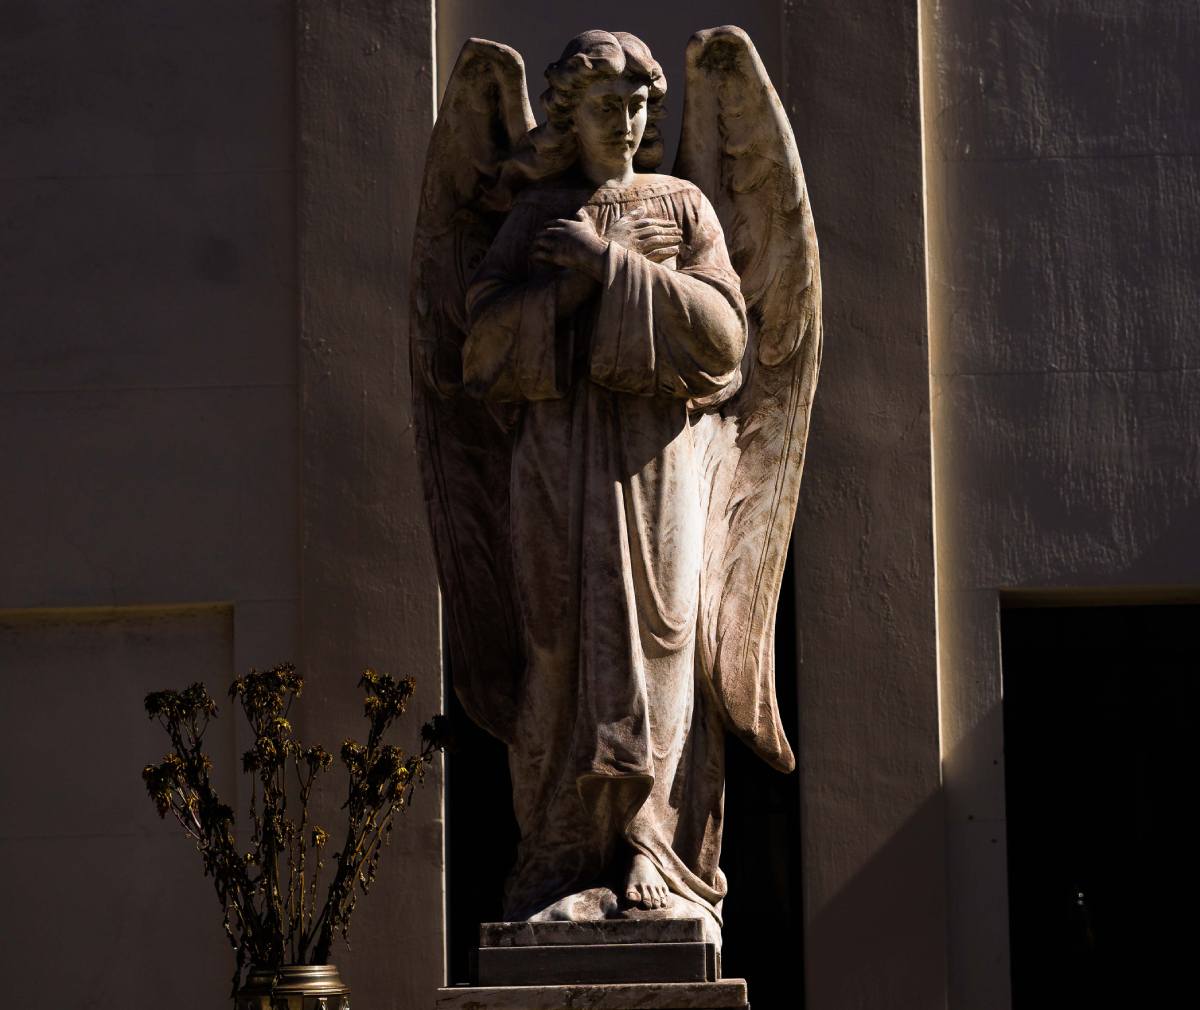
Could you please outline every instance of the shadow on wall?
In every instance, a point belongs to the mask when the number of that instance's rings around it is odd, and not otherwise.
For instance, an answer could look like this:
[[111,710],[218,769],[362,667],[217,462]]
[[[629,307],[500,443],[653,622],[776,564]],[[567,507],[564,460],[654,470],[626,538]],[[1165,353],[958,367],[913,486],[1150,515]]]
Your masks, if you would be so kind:
[[[0,706],[6,750],[0,769],[0,858],[8,869],[3,896],[8,913],[3,945],[6,1000],[17,1006],[169,1006],[182,1010],[227,1006],[234,958],[222,931],[220,909],[193,845],[174,821],[159,819],[139,774],[147,762],[160,760],[167,746],[161,728],[147,718],[142,704],[146,692],[204,681],[217,690],[228,681],[233,645],[233,607],[218,604],[174,607],[114,607],[0,611]],[[237,762],[233,719],[215,722],[207,738],[220,794],[235,803]]]
[[[828,903],[808,919],[807,952],[809,959],[824,966],[820,976],[821,992],[805,992],[814,1006],[861,1007],[894,1007],[898,992],[904,994],[905,1006],[917,1008],[944,1006],[944,982],[928,969],[944,959],[944,909],[942,885],[932,894],[911,868],[929,864],[928,851],[942,848],[945,824],[941,792],[932,794]],[[864,920],[862,909],[874,909],[877,917]],[[898,923],[910,926],[901,933],[892,927]]]

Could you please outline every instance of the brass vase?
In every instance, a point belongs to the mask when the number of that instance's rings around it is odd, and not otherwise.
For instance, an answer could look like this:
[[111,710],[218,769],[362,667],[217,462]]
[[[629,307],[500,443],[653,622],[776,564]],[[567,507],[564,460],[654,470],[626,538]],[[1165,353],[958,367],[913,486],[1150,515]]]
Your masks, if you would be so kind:
[[252,968],[237,995],[235,1003],[236,1010],[350,1010],[349,989],[341,979],[335,965],[285,965],[277,968]]

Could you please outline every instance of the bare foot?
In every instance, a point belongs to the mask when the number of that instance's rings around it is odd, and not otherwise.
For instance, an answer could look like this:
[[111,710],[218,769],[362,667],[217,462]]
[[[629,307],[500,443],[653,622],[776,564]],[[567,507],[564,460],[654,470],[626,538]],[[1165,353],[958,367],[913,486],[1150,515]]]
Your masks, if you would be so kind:
[[670,902],[670,892],[660,872],[646,856],[640,852],[634,854],[626,883],[624,896],[633,906],[648,910],[666,907]]

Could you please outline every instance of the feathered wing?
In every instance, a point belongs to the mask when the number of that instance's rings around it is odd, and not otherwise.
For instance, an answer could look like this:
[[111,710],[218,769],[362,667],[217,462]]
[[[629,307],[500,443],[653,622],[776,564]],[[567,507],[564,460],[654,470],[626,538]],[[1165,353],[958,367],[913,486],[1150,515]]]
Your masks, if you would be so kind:
[[473,38],[464,45],[447,86],[429,144],[414,238],[410,335],[415,426],[427,506],[443,594],[447,642],[456,690],[470,717],[503,740],[511,737],[521,660],[508,533],[510,446],[507,433],[481,402],[462,393],[461,349],[466,336],[466,289],[474,270],[495,238],[511,199],[505,167],[534,125],[521,57],[511,47]]
[[783,570],[795,514],[822,342],[821,287],[816,236],[800,161],[788,118],[750,38],[739,28],[726,26],[696,33],[687,46],[684,122],[675,174],[697,184],[715,206],[747,304],[750,330],[740,391],[730,400],[695,417],[695,431],[704,449],[708,502],[697,660],[709,677],[730,728],[767,762],[787,772],[796,764],[780,720],[774,682],[774,624]]

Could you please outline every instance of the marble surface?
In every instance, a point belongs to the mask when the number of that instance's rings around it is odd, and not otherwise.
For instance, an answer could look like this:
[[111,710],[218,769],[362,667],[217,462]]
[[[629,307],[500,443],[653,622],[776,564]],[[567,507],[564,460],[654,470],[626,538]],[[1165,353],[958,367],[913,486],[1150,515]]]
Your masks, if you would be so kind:
[[720,868],[725,738],[732,732],[772,767],[789,772],[796,764],[780,720],[774,685],[774,620],[795,511],[822,344],[821,281],[812,211],[790,123],[751,39],[740,28],[698,31],[686,45],[682,137],[673,173],[660,173],[666,75],[644,42],[625,31],[585,31],[546,69],[545,124],[534,124],[520,54],[496,42],[468,39],[451,74],[429,147],[414,244],[412,326],[414,414],[457,693],[468,715],[507,745],[521,845],[504,893],[506,919],[603,920],[634,909],[705,922],[705,939],[718,945],[726,879]]

